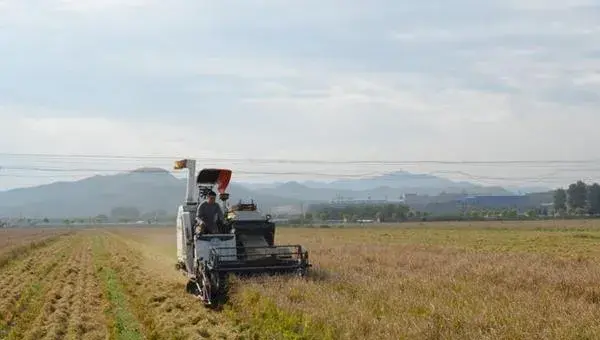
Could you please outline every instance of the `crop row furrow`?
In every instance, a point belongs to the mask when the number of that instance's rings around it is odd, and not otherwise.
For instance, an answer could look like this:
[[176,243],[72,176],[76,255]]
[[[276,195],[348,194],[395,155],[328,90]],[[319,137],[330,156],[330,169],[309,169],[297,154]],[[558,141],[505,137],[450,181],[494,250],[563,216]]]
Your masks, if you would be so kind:
[[39,250],[26,259],[9,267],[5,267],[3,271],[0,279],[2,283],[0,305],[0,337],[6,336],[14,324],[18,315],[25,310],[34,296],[39,293],[40,287],[40,279],[43,278],[55,268],[62,259],[63,254],[60,249],[64,249],[64,242],[59,242],[54,244],[50,247]]
[[216,313],[204,308],[198,300],[185,293],[183,280],[173,281],[170,275],[165,276],[163,266],[143,256],[140,250],[120,238],[109,234],[102,239],[105,243],[105,249],[109,255],[110,265],[121,279],[125,290],[131,301],[132,310],[143,325],[145,335],[149,338],[189,339],[194,338],[208,338],[216,336],[223,338],[237,338],[236,334],[232,334],[230,326]]
[[7,248],[0,248],[0,269],[1,269],[21,260],[28,257],[30,254],[34,253],[40,249],[46,248],[60,240],[64,236],[71,233],[61,232],[60,233],[44,235],[38,235],[37,237],[29,239],[28,238],[18,239],[18,244],[6,247]]
[[143,338],[141,327],[137,318],[131,311],[130,300],[124,291],[123,284],[120,277],[117,276],[108,259],[108,254],[102,238],[97,236],[93,243],[94,265],[98,274],[101,279],[103,291],[104,291],[108,301],[105,311],[108,317],[105,323],[110,331],[111,339],[127,339],[131,340]]
[[[63,338],[66,333],[66,326],[71,313],[70,309],[71,303],[71,299],[74,293],[74,287],[77,283],[78,273],[82,259],[82,249],[79,244],[73,248],[73,255],[68,263],[57,271],[59,275],[56,281],[52,282],[46,295],[44,304],[40,313],[25,336],[26,339],[56,339]],[[78,239],[73,242],[78,244],[82,240]]]
[[24,284],[28,284],[25,278],[36,275],[36,271],[39,271],[41,267],[50,260],[64,246],[62,242],[54,242],[47,245],[48,246],[38,248],[36,252],[32,253],[28,256],[18,261],[15,261],[1,269],[0,274],[0,301],[4,301],[8,299],[21,289]]
[[[55,280],[59,278],[62,273],[60,269],[65,266],[73,257],[75,253],[69,247],[71,239],[64,239],[60,244],[56,252],[51,256],[45,256],[44,252],[32,255],[36,265],[32,267],[25,277],[22,276],[23,281],[27,282],[24,292],[20,296],[19,300],[13,304],[9,304],[4,322],[4,335],[9,339],[22,339],[26,331],[30,328],[31,324],[37,317],[41,313],[46,294],[51,288]],[[14,272],[13,275],[21,275]]]
[[77,285],[75,289],[75,293],[72,299],[72,316],[69,320],[68,326],[67,339],[104,339],[107,335],[105,316],[103,312],[105,302],[103,293],[93,264],[91,243],[86,238],[85,247],[85,251],[82,256],[82,265],[79,269]]

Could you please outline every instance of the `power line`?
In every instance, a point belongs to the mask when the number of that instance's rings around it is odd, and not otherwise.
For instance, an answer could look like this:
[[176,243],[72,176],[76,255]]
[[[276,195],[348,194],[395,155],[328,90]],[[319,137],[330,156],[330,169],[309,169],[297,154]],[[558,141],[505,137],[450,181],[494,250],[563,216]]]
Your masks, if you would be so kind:
[[[20,177],[25,178],[29,177],[36,178],[69,177],[78,176],[78,173],[130,173],[136,170],[126,169],[75,168],[59,168],[23,166],[0,167],[0,176],[5,177]],[[553,172],[530,177],[483,176],[474,174],[464,171],[458,171],[442,170],[423,173],[419,175],[437,175],[442,174],[459,175],[472,180],[490,180],[513,181],[528,181],[551,180],[572,178],[574,176],[559,176],[561,171],[553,171]],[[309,171],[282,171],[278,172],[270,171],[249,171],[241,170],[235,172],[236,174],[247,175],[272,176],[311,176],[341,178],[360,178],[376,176],[389,175],[389,172],[373,172],[356,174],[340,173],[332,173]],[[137,171],[138,174],[177,174],[181,171],[170,172],[162,169],[145,169],[142,171]],[[42,172],[51,172],[56,174],[36,175],[29,175],[21,173],[23,171]],[[600,171],[600,168],[595,168],[581,169],[573,169],[579,171]],[[6,173],[5,170],[12,171],[19,171],[19,173]],[[398,179],[392,177],[387,180],[394,181]]]
[[[75,176],[71,173],[83,172],[84,173],[96,172],[121,173],[130,173],[136,171],[129,169],[109,169],[87,168],[76,168],[72,169],[58,168],[30,167],[10,167],[0,167],[0,171],[0,176],[5,176],[7,177],[23,175],[22,173],[15,174],[3,173],[1,171],[4,170],[28,171],[43,172],[53,172],[62,173],[63,176]],[[288,172],[253,171],[235,171],[236,174],[251,175],[281,175],[285,176],[292,175],[298,175],[302,176],[306,175],[319,176],[350,177],[360,177],[380,175],[380,172],[375,172],[349,175],[340,173],[333,174],[327,173],[306,171]],[[178,171],[172,172],[160,169],[145,169],[135,173],[142,174],[163,174],[165,173],[174,174],[181,173]],[[52,177],[56,175],[47,175],[47,177]],[[22,177],[26,177],[29,175],[25,175]]]
[[[325,161],[321,160],[232,158],[217,158],[206,157],[195,159],[207,167],[222,167],[235,168],[242,164],[248,170],[234,170],[235,174],[244,177],[313,177],[337,179],[361,179],[392,174],[396,171],[393,167],[416,165],[420,170],[410,171],[416,175],[425,175],[449,177],[454,176],[453,181],[462,180],[488,183],[484,185],[491,185],[495,182],[509,182],[525,184],[544,183],[560,181],[572,181],[576,176],[561,173],[600,172],[600,160],[591,159],[585,160],[537,160],[529,161],[515,160],[493,161],[433,161],[419,160],[415,161],[385,160],[376,161],[368,160]],[[4,165],[0,165],[0,178],[45,178],[53,180],[79,180],[100,175],[113,175],[134,172],[145,174],[168,173],[175,176],[182,172],[162,169],[165,165],[179,159],[193,157],[141,156],[77,154],[52,154],[0,153],[0,157],[9,158]],[[537,175],[509,177],[502,176],[478,175],[463,169],[472,165],[486,165],[499,168],[503,165],[523,169],[548,169],[554,171]],[[431,171],[431,167],[427,171],[419,166],[436,165],[446,165],[444,170]],[[292,171],[285,171],[285,163],[294,165]],[[452,165],[461,167],[461,170],[447,170]],[[323,168],[338,168],[336,169],[313,169],[319,164]],[[399,179],[391,177],[387,180],[391,183]],[[594,180],[589,176],[584,176],[586,181]],[[362,173],[358,173],[360,165],[364,167]],[[277,166],[282,171],[271,171]],[[266,165],[269,170],[259,170]],[[348,165],[353,165],[353,171],[349,170]],[[141,172],[134,169],[145,168]],[[135,168],[124,169],[130,165]],[[216,165],[220,162],[229,164]],[[377,166],[377,171],[370,166]]]
[[394,165],[427,164],[452,165],[535,165],[543,164],[547,165],[554,164],[587,164],[600,163],[600,159],[558,160],[505,160],[487,161],[465,160],[450,161],[434,160],[333,160],[301,159],[279,158],[228,158],[206,157],[166,156],[136,155],[135,156],[119,155],[79,154],[46,154],[24,153],[0,153],[0,156],[8,157],[25,158],[29,157],[55,159],[80,159],[103,160],[157,160],[172,161],[185,158],[197,159],[197,161],[212,162],[238,162],[262,164],[332,164],[347,165],[351,164]]

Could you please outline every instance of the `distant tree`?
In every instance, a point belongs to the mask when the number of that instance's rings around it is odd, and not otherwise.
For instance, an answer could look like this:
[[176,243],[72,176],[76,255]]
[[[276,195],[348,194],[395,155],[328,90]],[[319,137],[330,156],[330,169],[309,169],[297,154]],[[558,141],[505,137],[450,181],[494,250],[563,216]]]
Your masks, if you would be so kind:
[[321,221],[325,221],[329,219],[329,214],[327,212],[323,211],[318,214],[319,218]]
[[124,220],[122,219],[131,220],[139,219],[141,215],[140,210],[135,207],[116,207],[111,210],[111,217],[118,220]]
[[518,212],[517,209],[512,208],[510,209],[507,208],[502,211],[501,216],[505,218],[514,218],[518,216]]
[[587,201],[587,186],[584,182],[580,180],[570,185],[567,191],[567,202],[569,210],[573,211],[577,214],[586,209]]
[[537,218],[538,216],[538,210],[534,209],[529,209],[531,210],[527,211],[526,215],[531,218]]
[[93,219],[97,222],[99,222],[99,223],[108,221],[108,216],[104,214],[100,214],[98,215]]
[[304,221],[309,222],[309,223],[312,222],[313,218],[313,214],[309,212],[306,212],[304,216]]
[[567,193],[565,189],[560,188],[555,190],[554,195],[554,208],[556,212],[562,213],[566,211],[567,207],[566,208],[567,200]]
[[600,186],[598,183],[594,183],[590,186],[589,186],[587,194],[588,194],[588,199],[589,213],[592,214],[600,214]]
[[382,212],[378,211],[379,212],[376,212],[375,216],[375,220],[378,222],[383,222],[383,216]]
[[340,216],[342,217],[341,219],[345,222],[349,222],[351,217],[349,214],[345,213],[344,213]]
[[397,204],[372,204],[367,203],[363,204],[349,204],[345,205],[331,204],[322,204],[311,206],[310,211],[316,217],[323,219],[346,220],[350,222],[353,222],[359,219],[379,219],[383,221],[398,221],[406,219],[406,215],[409,210],[408,206]]

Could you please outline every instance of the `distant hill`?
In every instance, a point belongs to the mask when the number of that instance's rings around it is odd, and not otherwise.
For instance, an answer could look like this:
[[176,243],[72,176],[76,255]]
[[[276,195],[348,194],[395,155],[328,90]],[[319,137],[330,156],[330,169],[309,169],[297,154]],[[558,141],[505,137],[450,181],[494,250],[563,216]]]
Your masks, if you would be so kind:
[[[16,189],[0,192],[0,216],[22,216],[42,218],[83,217],[101,214],[109,215],[112,209],[118,207],[135,207],[143,213],[161,210],[173,215],[185,196],[185,181],[175,177],[166,170],[153,168],[142,168],[131,172],[105,176],[94,176],[83,180],[68,182],[60,182],[29,188]],[[413,194],[435,196],[441,193],[452,194],[467,193],[471,195],[509,195],[513,193],[500,187],[487,187],[466,182],[457,182],[429,175],[413,174],[402,171],[369,178],[323,182],[292,182],[255,185],[232,182],[229,189],[232,202],[241,199],[254,199],[261,209],[283,212],[300,212],[302,203],[328,202],[334,199],[350,199],[397,200],[404,194]]]
[[379,187],[366,190],[354,190],[327,188],[312,188],[297,182],[288,182],[272,188],[267,188],[255,189],[254,192],[271,195],[277,195],[283,197],[309,201],[330,201],[334,199],[349,200],[364,200],[368,199],[377,200],[398,200],[402,198],[404,194],[414,194],[434,196],[443,193],[459,193],[464,192],[474,195],[510,195],[513,193],[498,187],[478,187],[467,189],[460,187],[431,188],[411,187],[398,188],[388,187]]
[[514,193],[500,187],[488,187],[466,182],[457,182],[447,179],[425,174],[414,174],[402,171],[368,178],[341,180],[330,182],[322,182],[314,181],[261,184],[242,184],[245,186],[251,188],[260,193],[305,200],[331,200],[337,197],[344,199],[374,199],[378,200],[387,199],[391,200],[397,199],[404,194],[435,195],[442,193],[460,193],[464,192],[475,195],[509,195]]
[[336,180],[330,183],[322,182],[310,182],[304,183],[308,186],[316,188],[330,188],[363,191],[381,187],[386,187],[402,189],[403,188],[418,188],[422,190],[429,189],[440,191],[471,189],[477,188],[482,186],[467,182],[456,182],[448,179],[426,174],[416,174],[403,171],[397,171],[387,174],[358,179],[350,179]]
[[[175,214],[177,206],[181,203],[185,196],[185,181],[177,178],[165,170],[144,168],[127,173],[104,176],[96,176],[74,182],[60,182],[29,188],[16,189],[0,192],[0,215],[9,216],[48,217],[48,218],[93,216],[100,214],[109,214],[113,208],[123,206],[138,208],[142,212],[146,212],[158,210],[165,210],[170,214]],[[256,193],[232,182],[229,190],[232,200],[253,198],[261,208],[266,209],[273,206],[298,203],[296,200]]]
[[451,193],[456,193],[465,191],[471,194],[496,194],[501,195],[510,194],[516,192],[542,192],[550,190],[549,188],[518,187],[504,188],[496,186],[485,186],[465,181],[453,181],[449,179],[427,174],[417,174],[404,171],[398,171],[390,173],[366,178],[337,180],[329,183],[325,182],[305,182],[304,184],[310,187],[317,188],[329,188],[364,191],[384,187],[400,189],[407,193],[424,194],[434,195],[442,192]]

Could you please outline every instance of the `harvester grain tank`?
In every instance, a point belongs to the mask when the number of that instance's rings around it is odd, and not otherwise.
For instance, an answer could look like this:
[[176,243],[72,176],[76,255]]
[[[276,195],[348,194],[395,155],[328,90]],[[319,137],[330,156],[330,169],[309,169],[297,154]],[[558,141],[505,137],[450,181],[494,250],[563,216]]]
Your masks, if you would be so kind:
[[[228,289],[227,284],[229,275],[262,274],[280,273],[306,276],[309,267],[308,252],[300,245],[275,245],[275,225],[268,216],[261,213],[254,202],[238,204],[230,207],[227,202],[230,196],[226,191],[231,179],[232,171],[228,169],[204,168],[196,175],[196,160],[184,159],[175,162],[175,170],[187,169],[187,184],[185,200],[178,208],[176,225],[177,251],[177,269],[183,272],[189,279],[186,290],[200,299],[207,305],[214,305],[217,299],[226,297]],[[219,225],[219,232],[215,234],[206,233],[197,228],[196,213],[198,205],[216,188],[225,219]]]

